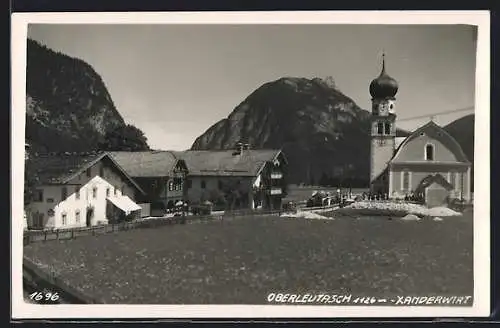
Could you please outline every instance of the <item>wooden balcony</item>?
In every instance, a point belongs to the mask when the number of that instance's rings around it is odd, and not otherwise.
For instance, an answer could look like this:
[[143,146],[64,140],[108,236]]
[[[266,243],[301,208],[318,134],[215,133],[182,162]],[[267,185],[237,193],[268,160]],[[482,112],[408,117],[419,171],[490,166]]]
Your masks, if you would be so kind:
[[280,172],[273,172],[273,174],[272,172],[270,176],[271,178],[272,179],[281,179],[283,178],[283,174]]
[[282,188],[280,187],[273,187],[269,188],[269,194],[272,195],[281,195],[282,193]]

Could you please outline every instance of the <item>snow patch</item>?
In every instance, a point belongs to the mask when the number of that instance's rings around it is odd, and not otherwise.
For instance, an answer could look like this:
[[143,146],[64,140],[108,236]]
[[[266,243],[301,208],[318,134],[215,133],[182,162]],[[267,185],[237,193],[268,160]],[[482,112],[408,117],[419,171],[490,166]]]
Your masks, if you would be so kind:
[[446,207],[440,207],[428,208],[422,205],[410,203],[386,202],[359,201],[345,207],[345,208],[360,209],[386,210],[393,211],[398,211],[405,212],[409,214],[413,214],[419,216],[437,216],[441,217],[450,216],[461,216],[462,214],[451,209]]
[[462,215],[462,214],[451,209],[446,207],[435,207],[427,210],[427,215],[430,216],[438,217],[443,216],[457,216]]
[[420,219],[419,217],[413,214],[409,214],[400,219],[402,220],[407,221],[419,221]]
[[293,213],[287,213],[282,215],[282,217],[295,218],[313,219],[332,220],[334,219],[332,218],[323,216],[316,213],[304,211],[299,211],[301,212]]

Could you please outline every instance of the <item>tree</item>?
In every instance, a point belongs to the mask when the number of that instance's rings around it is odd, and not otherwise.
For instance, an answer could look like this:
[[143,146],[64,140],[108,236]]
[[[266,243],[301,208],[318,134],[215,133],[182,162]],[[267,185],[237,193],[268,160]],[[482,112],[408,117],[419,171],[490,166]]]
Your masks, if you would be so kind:
[[323,79],[324,83],[330,88],[335,89],[337,89],[337,85],[335,81],[332,76],[327,76],[327,77]]
[[103,141],[99,142],[99,150],[110,151],[137,151],[150,150],[150,149],[147,143],[147,138],[141,130],[134,126],[129,124],[129,125],[120,126],[109,132],[105,136]]
[[212,189],[214,190],[210,190],[208,199],[217,209],[221,208],[225,208],[226,205],[226,201],[224,193],[217,189]]
[[221,191],[223,194],[225,201],[226,209],[233,210],[237,207],[242,205],[248,198],[248,194],[241,192],[242,181],[239,179],[235,180],[226,180],[221,183]]
[[34,190],[36,186],[38,181],[38,177],[36,172],[32,165],[30,160],[26,160],[25,163],[24,189],[24,203],[25,205],[29,204],[32,199],[34,192]]

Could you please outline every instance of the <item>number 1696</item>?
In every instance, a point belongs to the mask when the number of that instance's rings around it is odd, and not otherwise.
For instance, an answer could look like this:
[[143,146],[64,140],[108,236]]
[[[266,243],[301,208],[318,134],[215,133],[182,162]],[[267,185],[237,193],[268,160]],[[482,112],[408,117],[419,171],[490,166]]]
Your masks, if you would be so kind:
[[59,300],[59,296],[57,292],[56,293],[46,292],[47,293],[39,292],[35,292],[31,294],[30,295],[30,299],[37,301],[50,301],[55,302]]

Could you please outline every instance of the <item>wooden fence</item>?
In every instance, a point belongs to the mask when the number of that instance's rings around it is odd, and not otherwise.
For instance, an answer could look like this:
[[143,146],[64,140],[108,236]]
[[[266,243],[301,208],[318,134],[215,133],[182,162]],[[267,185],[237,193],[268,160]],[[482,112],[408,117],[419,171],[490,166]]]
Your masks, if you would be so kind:
[[268,210],[239,210],[237,211],[227,211],[222,214],[201,216],[185,216],[161,217],[138,220],[113,224],[100,225],[89,227],[49,230],[29,230],[24,232],[23,239],[23,244],[28,245],[34,242],[38,242],[56,240],[67,240],[82,236],[94,236],[121,231],[143,228],[152,228],[175,224],[190,224],[198,222],[204,222],[216,220],[222,220],[229,217],[242,217],[250,215],[278,215],[283,211],[279,210],[272,211]]
[[308,212],[322,210],[333,210],[339,207],[339,203],[335,203],[335,204],[321,206],[311,207],[302,207],[296,208],[300,211],[306,211]]

